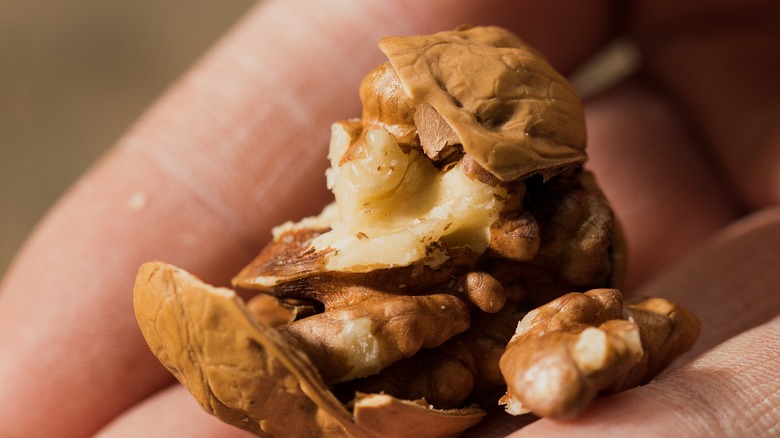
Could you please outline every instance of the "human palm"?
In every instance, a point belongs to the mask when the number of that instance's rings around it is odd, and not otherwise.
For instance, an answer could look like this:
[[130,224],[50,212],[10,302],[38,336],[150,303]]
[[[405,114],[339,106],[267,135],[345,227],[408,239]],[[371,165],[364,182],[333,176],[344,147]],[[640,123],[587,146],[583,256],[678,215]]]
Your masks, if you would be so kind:
[[[4,278],[0,298],[0,431],[2,436],[77,437],[101,432],[105,436],[239,436],[244,434],[207,415],[148,351],[132,315],[131,292],[135,270],[144,261],[160,259],[182,266],[211,283],[223,284],[270,239],[270,226],[317,211],[327,200],[323,180],[329,123],[358,114],[357,83],[382,58],[374,43],[384,35],[435,32],[463,23],[504,25],[536,46],[561,70],[568,73],[620,32],[634,38],[644,58],[641,72],[586,102],[590,162],[626,231],[630,246],[629,291],[667,297],[695,311],[703,321],[702,338],[680,368],[643,387],[599,400],[581,419],[567,424],[541,420],[517,432],[588,436],[637,432],[662,436],[697,435],[769,435],[778,433],[780,346],[780,270],[780,116],[780,9],[772,2],[742,1],[634,2],[614,11],[614,2],[468,2],[346,2],[315,5],[302,1],[263,1],[133,127],[101,162],[78,182],[41,223]],[[484,427],[484,433],[508,433],[516,427],[509,416],[493,416]]]

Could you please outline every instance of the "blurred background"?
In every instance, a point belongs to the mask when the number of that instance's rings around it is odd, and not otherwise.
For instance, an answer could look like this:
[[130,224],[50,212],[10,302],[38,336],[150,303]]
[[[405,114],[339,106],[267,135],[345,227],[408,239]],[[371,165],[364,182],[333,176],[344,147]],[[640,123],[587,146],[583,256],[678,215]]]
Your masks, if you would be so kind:
[[0,278],[25,238],[45,212],[76,178],[110,147],[149,104],[224,33],[254,2],[250,0],[142,0],[119,2],[91,0],[48,1],[40,0],[0,0]]

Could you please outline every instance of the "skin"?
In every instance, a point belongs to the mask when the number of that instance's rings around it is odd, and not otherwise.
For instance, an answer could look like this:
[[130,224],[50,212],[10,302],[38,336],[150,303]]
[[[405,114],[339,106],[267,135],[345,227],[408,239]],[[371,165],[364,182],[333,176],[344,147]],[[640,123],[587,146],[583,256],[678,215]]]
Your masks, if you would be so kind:
[[[430,33],[465,22],[506,26],[540,49],[560,71],[569,72],[619,32],[635,37],[644,57],[644,71],[587,102],[590,163],[622,221],[631,247],[629,291],[669,297],[691,308],[704,321],[702,338],[680,367],[649,385],[598,401],[580,420],[564,424],[541,419],[512,436],[613,436],[640,433],[661,436],[769,436],[779,433],[780,355],[780,303],[777,249],[780,245],[780,65],[780,10],[773,1],[635,1],[613,10],[618,2],[428,1],[311,3],[303,0],[266,0],[258,5],[136,123],[117,145],[58,202],[32,235],[0,285],[0,423],[5,437],[168,436],[215,437],[246,435],[205,414],[148,351],[132,315],[131,291],[136,268],[144,261],[158,259],[179,265],[211,283],[224,284],[268,241],[270,226],[317,211],[327,200],[323,175],[329,123],[359,114],[358,87],[361,77],[383,59],[375,44],[382,35]],[[511,433],[518,420],[498,415],[483,424],[483,436]]]

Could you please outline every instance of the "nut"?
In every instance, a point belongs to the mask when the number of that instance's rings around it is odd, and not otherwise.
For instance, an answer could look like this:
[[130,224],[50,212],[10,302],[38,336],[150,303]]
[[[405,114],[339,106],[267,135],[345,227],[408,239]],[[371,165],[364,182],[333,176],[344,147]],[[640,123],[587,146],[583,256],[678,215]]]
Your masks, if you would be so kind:
[[496,313],[502,309],[506,300],[506,295],[503,287],[500,282],[490,275],[489,273],[472,271],[464,275],[460,278],[459,288],[467,299],[482,311],[488,313]]
[[410,144],[415,142],[417,127],[413,119],[415,110],[414,102],[406,94],[403,89],[403,85],[395,70],[389,62],[381,64],[365,77],[361,84],[359,92],[363,109],[362,114],[362,122],[373,127],[386,129],[402,144]]
[[347,307],[330,309],[326,312],[296,321],[280,327],[280,331],[295,339],[297,346],[308,355],[328,383],[354,379],[370,375],[403,358],[412,356],[422,348],[435,348],[453,336],[466,330],[469,326],[469,313],[467,307],[455,296],[447,294],[435,294],[424,296],[404,296],[372,297]]
[[699,321],[685,310],[663,299],[636,299],[624,308],[621,294],[615,289],[599,289],[581,293],[570,293],[528,313],[521,321],[500,362],[500,366],[508,387],[507,394],[502,400],[509,412],[516,415],[528,412],[541,416],[565,419],[576,417],[586,408],[599,392],[618,392],[643,383],[692,346],[699,333]]
[[473,27],[421,37],[390,37],[379,44],[390,60],[368,74],[359,88],[364,118],[337,122],[332,126],[327,183],[335,198],[319,215],[274,227],[272,241],[233,280],[233,286],[257,293],[246,305],[232,290],[210,286],[178,268],[158,262],[143,265],[135,282],[134,306],[141,331],[156,356],[209,412],[229,423],[263,436],[454,436],[480,421],[485,414],[478,406],[498,402],[496,394],[505,390],[508,410],[565,418],[578,414],[601,391],[616,391],[645,381],[689,347],[699,332],[693,317],[665,300],[646,300],[624,306],[615,288],[621,283],[624,262],[621,235],[608,204],[591,174],[582,169],[585,145],[583,111],[572,87],[531,48],[507,31],[493,27]]
[[480,410],[471,408],[437,411],[422,403],[398,400],[386,395],[361,395],[355,402],[351,414],[324,383],[306,355],[292,347],[280,333],[257,320],[232,290],[210,287],[193,276],[175,267],[159,262],[149,262],[140,267],[134,291],[134,306],[138,322],[145,339],[158,358],[209,412],[230,424],[265,437],[291,436],[348,436],[377,437],[413,433],[417,436],[435,437],[452,435],[479,422],[484,415]]
[[470,155],[483,167],[503,181],[521,179],[537,173],[548,179],[569,167],[584,163],[586,138],[583,111],[575,91],[569,82],[548,65],[539,54],[509,32],[497,27],[475,27],[427,36],[386,38],[380,41],[380,47],[390,60],[411,98],[431,105],[452,128],[460,140],[466,154]]

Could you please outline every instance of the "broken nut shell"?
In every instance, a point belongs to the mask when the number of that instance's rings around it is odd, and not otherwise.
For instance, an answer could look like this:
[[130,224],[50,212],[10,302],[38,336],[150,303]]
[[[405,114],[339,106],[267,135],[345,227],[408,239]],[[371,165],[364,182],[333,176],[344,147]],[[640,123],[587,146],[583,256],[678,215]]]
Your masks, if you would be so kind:
[[382,394],[363,394],[356,400],[353,412],[349,412],[324,383],[306,355],[292,347],[280,333],[257,320],[232,290],[210,286],[182,270],[160,262],[149,262],[140,267],[134,290],[134,307],[139,325],[146,341],[159,360],[190,392],[206,410],[227,423],[265,437],[368,437],[399,436],[410,433],[423,437],[454,436],[480,421],[485,412],[473,408],[455,409],[443,411],[431,409],[428,404],[401,400]]
[[586,134],[582,106],[572,85],[558,73],[534,50],[506,30],[496,27],[476,27],[422,36],[383,38],[379,44],[397,72],[406,92],[414,101],[427,103],[448,123],[461,141],[464,151],[502,181],[514,181],[537,173],[548,179],[565,169],[585,162]]

